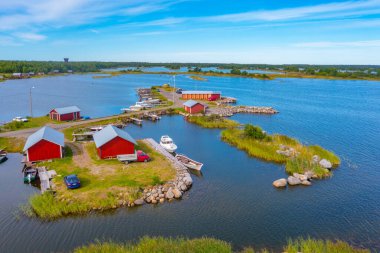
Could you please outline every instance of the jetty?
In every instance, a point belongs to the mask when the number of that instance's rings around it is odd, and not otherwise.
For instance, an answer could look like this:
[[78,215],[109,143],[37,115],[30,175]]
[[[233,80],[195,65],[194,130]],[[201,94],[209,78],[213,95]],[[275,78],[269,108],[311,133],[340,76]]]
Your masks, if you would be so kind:
[[271,107],[250,106],[224,106],[226,107],[221,107],[209,108],[209,110],[205,113],[209,115],[214,114],[219,115],[225,117],[233,116],[235,114],[240,113],[261,114],[273,115],[278,113],[278,111]]
[[156,114],[152,113],[145,113],[141,116],[145,119],[147,119],[152,121],[156,121],[161,119],[161,117]]

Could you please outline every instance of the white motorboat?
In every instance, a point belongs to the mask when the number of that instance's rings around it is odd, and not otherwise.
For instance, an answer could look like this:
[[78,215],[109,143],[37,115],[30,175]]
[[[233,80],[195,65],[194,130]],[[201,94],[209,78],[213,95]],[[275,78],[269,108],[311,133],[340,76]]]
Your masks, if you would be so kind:
[[203,163],[198,162],[182,154],[177,154],[175,157],[178,161],[188,168],[200,171],[203,165]]
[[168,135],[163,135],[160,140],[160,145],[166,150],[171,153],[174,153],[177,149],[176,143],[175,145],[173,141]]

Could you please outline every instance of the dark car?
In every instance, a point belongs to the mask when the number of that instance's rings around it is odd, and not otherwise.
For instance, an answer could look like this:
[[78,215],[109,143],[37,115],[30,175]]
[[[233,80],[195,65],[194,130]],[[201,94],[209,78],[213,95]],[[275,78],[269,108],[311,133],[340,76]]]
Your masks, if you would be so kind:
[[179,87],[176,91],[177,94],[182,94],[182,91],[184,91],[180,88]]
[[81,184],[80,185],[80,181],[77,176],[78,175],[73,174],[71,175],[67,175],[69,176],[64,177],[64,181],[68,189],[74,189],[79,188]]

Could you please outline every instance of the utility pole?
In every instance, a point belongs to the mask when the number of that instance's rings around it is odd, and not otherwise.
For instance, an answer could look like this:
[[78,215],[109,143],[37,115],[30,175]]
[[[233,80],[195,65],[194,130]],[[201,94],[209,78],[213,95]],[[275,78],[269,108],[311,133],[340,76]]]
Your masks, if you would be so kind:
[[33,85],[31,88],[30,86],[30,91],[29,95],[30,101],[30,113],[31,117],[33,117],[33,113],[32,100],[32,90],[34,87]]
[[175,103],[175,99],[174,101],[175,97],[175,89],[176,91],[175,86],[175,74],[173,77],[174,83],[173,96],[173,106]]

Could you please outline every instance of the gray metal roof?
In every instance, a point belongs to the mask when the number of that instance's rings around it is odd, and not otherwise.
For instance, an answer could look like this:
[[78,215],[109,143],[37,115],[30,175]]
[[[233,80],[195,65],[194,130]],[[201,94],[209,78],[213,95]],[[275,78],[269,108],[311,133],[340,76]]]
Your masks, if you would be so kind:
[[182,91],[182,94],[221,94],[221,92],[219,91]]
[[64,145],[64,134],[50,127],[46,126],[45,126],[29,136],[25,144],[23,151],[25,151],[37,143],[42,140],[45,140],[54,143],[63,147]]
[[193,100],[189,100],[187,101],[183,104],[183,105],[187,107],[192,107],[197,104],[199,103],[200,105],[201,103],[198,102]]
[[66,114],[76,112],[80,112],[80,109],[76,106],[67,106],[69,107],[56,108],[54,109],[57,113],[62,114]]
[[93,135],[93,137],[96,147],[98,148],[102,146],[106,143],[115,138],[115,137],[119,137],[124,139],[137,145],[136,141],[125,131],[118,128],[112,125],[109,125],[97,132]]

